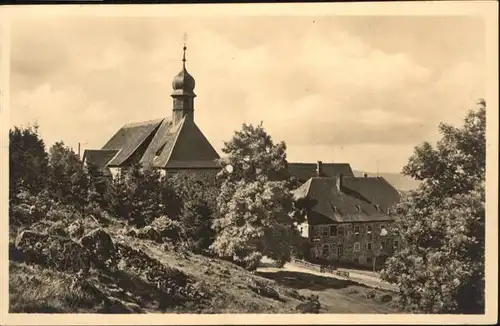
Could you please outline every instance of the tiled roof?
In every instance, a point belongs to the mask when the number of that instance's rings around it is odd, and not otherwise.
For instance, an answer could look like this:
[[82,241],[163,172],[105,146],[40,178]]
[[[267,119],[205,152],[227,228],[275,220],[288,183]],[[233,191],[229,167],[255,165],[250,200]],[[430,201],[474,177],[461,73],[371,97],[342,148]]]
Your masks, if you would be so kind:
[[[314,163],[288,163],[288,168],[290,175],[295,177],[300,180],[304,182],[310,178],[318,176],[316,170],[318,164]],[[322,176],[329,177],[335,177],[341,174],[345,176],[354,176],[354,175],[349,163],[321,163],[322,172]]]
[[[392,220],[392,216],[386,214],[381,203],[374,201],[366,200],[365,198],[349,187],[350,181],[346,181],[349,177],[344,177],[344,186],[340,192],[337,188],[336,178],[320,177],[313,177],[293,192],[296,198],[307,198],[313,201],[313,206],[308,213],[308,224],[327,224],[332,223],[382,221]],[[393,194],[381,186],[380,190],[381,194],[376,198],[371,196],[372,200],[384,198],[384,192],[388,193],[387,199],[383,199],[384,203],[389,204],[392,200],[392,204],[395,204]],[[375,185],[371,185],[371,190],[375,189]],[[380,205],[379,209],[374,205]],[[369,192],[365,190],[365,195]]]
[[148,138],[151,135],[155,132],[160,125],[163,119],[155,120],[131,124],[125,125],[104,145],[102,149],[107,150],[121,150],[107,165],[112,167],[115,166],[120,166],[124,164],[128,158],[132,156],[137,150]]
[[166,163],[168,160],[178,134],[181,128],[182,124],[180,122],[177,126],[173,126],[171,121],[167,119],[164,119],[142,157],[140,162],[144,166],[165,167]]
[[102,167],[106,165],[118,152],[118,150],[85,150],[83,156],[83,162],[94,165],[98,167]]
[[174,127],[169,119],[164,118],[145,122],[125,125],[111,138],[101,150],[87,150],[92,157],[99,157],[95,161],[101,166],[116,167],[127,166],[133,161],[138,161],[145,167],[149,166],[172,169],[216,169],[220,168],[217,161],[220,157],[201,131],[191,119],[183,119]]
[[363,199],[371,203],[379,205],[380,209],[385,212],[397,202],[400,200],[400,193],[382,177],[348,177],[343,179],[343,184],[345,191],[349,190],[353,191],[353,195],[359,195],[361,199]]
[[201,162],[204,162],[203,167],[218,167],[216,162],[220,157],[213,147],[194,122],[192,119],[184,119],[181,123],[172,148],[167,161],[161,163],[163,167],[172,168],[180,164],[184,166],[191,164],[195,167],[201,167]]

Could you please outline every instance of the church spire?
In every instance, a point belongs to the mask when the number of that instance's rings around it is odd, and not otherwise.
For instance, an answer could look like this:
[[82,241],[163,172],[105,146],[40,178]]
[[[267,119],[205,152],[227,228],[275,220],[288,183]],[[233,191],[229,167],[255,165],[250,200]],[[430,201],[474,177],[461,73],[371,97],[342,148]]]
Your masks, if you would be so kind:
[[182,69],[174,78],[172,82],[173,92],[171,95],[174,99],[173,108],[173,123],[176,124],[185,117],[189,119],[193,119],[194,111],[194,97],[196,97],[194,92],[195,84],[195,80],[188,72],[186,68],[186,52],[187,48],[186,44],[187,36],[185,33],[184,37],[184,41],[182,61]]
[[186,67],[185,65],[186,61],[186,56],[187,44],[186,46],[187,42],[187,33],[184,33],[184,38],[183,55],[182,61],[183,63],[183,68],[185,71]]

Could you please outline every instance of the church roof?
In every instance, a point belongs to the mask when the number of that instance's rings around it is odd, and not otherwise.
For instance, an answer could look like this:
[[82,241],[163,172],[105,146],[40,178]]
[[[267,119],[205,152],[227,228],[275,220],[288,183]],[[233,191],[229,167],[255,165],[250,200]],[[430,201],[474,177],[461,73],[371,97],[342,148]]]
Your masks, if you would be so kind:
[[[290,175],[304,182],[310,178],[317,176],[317,170],[316,172],[317,164],[315,163],[288,163],[288,168]],[[345,176],[354,177],[354,174],[349,163],[321,163],[322,175],[326,177],[335,177],[341,174]]]
[[94,165],[99,167],[104,166],[118,153],[118,150],[85,150],[83,157],[83,161],[90,165]]
[[200,130],[196,125],[193,120],[185,118],[174,127],[171,121],[165,119],[162,123],[142,157],[141,162],[144,166],[149,165],[161,168],[220,168],[216,161],[220,157]]
[[113,167],[117,167],[123,165],[137,150],[157,129],[163,120],[164,119],[157,119],[138,123],[134,123],[125,125],[117,131],[113,137],[101,148],[105,150],[118,150],[119,152],[112,160],[107,163],[108,166]]
[[[296,199],[305,198],[311,200],[313,205],[307,215],[308,223],[312,225],[319,224],[345,223],[379,221],[392,221],[394,217],[388,214],[388,208],[392,207],[399,199],[399,194],[391,185],[381,178],[366,178],[344,177],[341,190],[337,189],[336,178],[320,177],[313,177],[293,192]],[[360,181],[358,179],[367,179]]]
[[128,166],[134,162],[139,162],[145,167],[150,166],[160,168],[182,169],[197,168],[207,168],[214,169],[219,168],[218,160],[219,156],[215,150],[194,122],[190,119],[183,118],[175,127],[169,118],[160,119],[125,125],[119,129],[101,150],[87,150],[83,153],[102,167],[119,167]]

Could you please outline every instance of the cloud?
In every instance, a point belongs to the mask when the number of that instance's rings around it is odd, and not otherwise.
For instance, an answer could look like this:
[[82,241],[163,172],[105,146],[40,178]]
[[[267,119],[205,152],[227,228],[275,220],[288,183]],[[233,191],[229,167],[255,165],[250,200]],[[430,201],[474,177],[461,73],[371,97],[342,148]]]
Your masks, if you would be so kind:
[[[243,122],[263,122],[275,140],[286,140],[291,160],[309,157],[311,162],[330,152],[326,148],[342,147],[353,164],[370,164],[366,157],[381,155],[397,148],[400,163],[414,145],[424,140],[436,138],[437,124],[441,121],[457,121],[476,99],[483,96],[485,70],[479,55],[464,55],[468,49],[476,53],[482,39],[468,29],[468,36],[459,43],[448,41],[451,26],[440,32],[441,21],[407,24],[398,19],[317,17],[245,17],[221,19],[193,18],[93,18],[21,20],[13,22],[11,39],[11,124],[23,124],[38,119],[43,136],[50,142],[61,139],[71,143],[83,141],[90,147],[101,147],[122,124],[171,115],[171,79],[181,69],[182,36],[185,31],[189,34],[187,60],[188,69],[196,79],[195,119],[208,138],[218,149]],[[431,38],[417,38],[424,25],[434,31]],[[461,26],[454,17],[452,26]],[[391,42],[380,36],[386,33]]]

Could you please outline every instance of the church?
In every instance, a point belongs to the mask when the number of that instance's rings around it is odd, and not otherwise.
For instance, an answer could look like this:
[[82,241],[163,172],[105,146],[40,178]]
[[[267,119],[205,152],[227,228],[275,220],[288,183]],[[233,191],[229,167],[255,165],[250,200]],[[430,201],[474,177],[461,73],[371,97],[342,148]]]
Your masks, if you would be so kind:
[[159,168],[165,173],[174,173],[180,171],[217,172],[221,169],[218,163],[219,155],[195,123],[194,119],[195,79],[188,72],[186,68],[186,45],[183,49],[182,69],[174,78],[172,82],[172,90],[173,105],[171,117],[164,117],[153,120],[127,124],[118,130],[101,149],[93,149],[85,150],[83,157],[84,165],[92,164],[98,167],[106,174],[116,176],[122,168],[126,168],[138,163],[145,167]]

